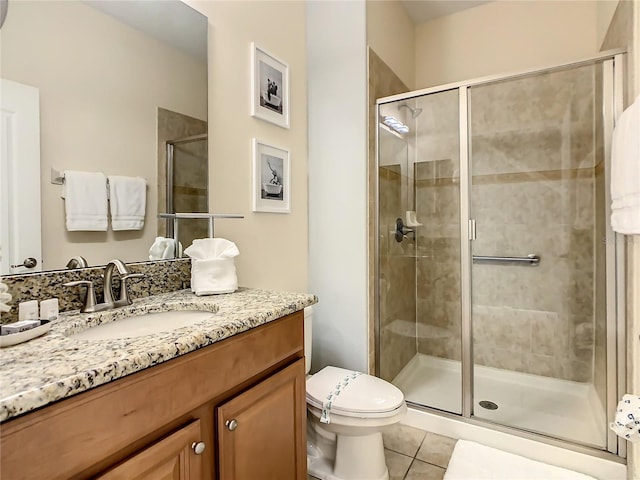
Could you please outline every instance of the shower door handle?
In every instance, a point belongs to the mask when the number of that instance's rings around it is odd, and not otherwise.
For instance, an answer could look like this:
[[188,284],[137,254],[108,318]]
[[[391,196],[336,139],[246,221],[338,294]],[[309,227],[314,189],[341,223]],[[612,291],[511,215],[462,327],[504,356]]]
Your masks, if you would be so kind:
[[525,257],[514,257],[492,256],[478,256],[474,255],[472,258],[474,263],[522,263],[526,264],[530,266],[538,266],[540,262],[540,256],[536,254],[530,254]]

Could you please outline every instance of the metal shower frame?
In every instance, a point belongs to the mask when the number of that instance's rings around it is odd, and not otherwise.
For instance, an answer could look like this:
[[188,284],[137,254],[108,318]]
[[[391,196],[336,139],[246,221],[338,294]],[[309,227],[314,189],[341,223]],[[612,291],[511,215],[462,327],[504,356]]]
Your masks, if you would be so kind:
[[[626,455],[626,442],[608,429],[606,451],[504,425],[496,424],[473,416],[473,349],[472,334],[471,269],[472,260],[471,247],[472,233],[470,213],[469,123],[468,89],[473,86],[485,85],[502,81],[602,62],[603,66],[603,112],[605,179],[605,200],[610,204],[610,159],[612,131],[616,120],[622,112],[624,107],[625,61],[626,52],[621,48],[571,62],[524,70],[507,74],[490,76],[428,88],[377,99],[375,119],[380,119],[380,106],[387,104],[450,90],[459,90],[460,197],[461,269],[462,343],[462,416],[418,405],[411,406],[429,412],[568,449],[620,462]],[[607,422],[612,421],[617,400],[626,392],[626,377],[625,252],[624,236],[613,232],[610,225],[610,208],[606,208],[606,284],[607,408]],[[380,242],[378,237],[379,227],[379,125],[376,130],[376,150],[375,175],[374,249],[376,266],[374,292],[375,299],[374,322],[375,364],[376,372],[380,372]]]

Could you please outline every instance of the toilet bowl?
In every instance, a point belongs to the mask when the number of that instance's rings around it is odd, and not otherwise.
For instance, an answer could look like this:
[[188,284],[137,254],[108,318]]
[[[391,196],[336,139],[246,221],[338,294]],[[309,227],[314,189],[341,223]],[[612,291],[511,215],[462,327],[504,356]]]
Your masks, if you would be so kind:
[[[311,376],[307,377],[306,388],[307,410],[307,468],[309,474],[322,480],[388,480],[389,476],[385,461],[382,434],[383,427],[399,422],[406,413],[407,409],[403,394],[398,388],[379,378],[351,370],[328,366]],[[311,340],[311,311],[305,308],[305,340]],[[307,346],[307,374],[310,367],[310,341]]]

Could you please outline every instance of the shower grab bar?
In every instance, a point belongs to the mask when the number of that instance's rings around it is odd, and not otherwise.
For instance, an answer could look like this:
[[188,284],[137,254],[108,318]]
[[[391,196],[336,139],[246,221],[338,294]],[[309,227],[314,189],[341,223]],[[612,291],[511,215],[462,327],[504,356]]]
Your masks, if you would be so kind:
[[529,254],[525,257],[513,257],[491,256],[478,256],[474,255],[472,258],[474,263],[484,262],[489,263],[524,263],[530,266],[538,266],[540,262],[540,256],[536,254]]

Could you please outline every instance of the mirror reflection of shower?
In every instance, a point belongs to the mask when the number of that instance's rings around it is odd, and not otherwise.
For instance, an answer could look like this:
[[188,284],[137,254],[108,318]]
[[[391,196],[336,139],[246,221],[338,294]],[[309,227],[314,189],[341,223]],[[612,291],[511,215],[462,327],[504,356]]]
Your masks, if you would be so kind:
[[[208,144],[207,133],[166,141],[167,194],[166,199],[166,213],[203,213],[208,212]],[[194,239],[207,237],[208,221],[204,219],[190,219],[187,221],[183,221],[179,231],[179,240],[184,248],[190,245]],[[173,222],[167,221],[167,237],[173,237]]]

